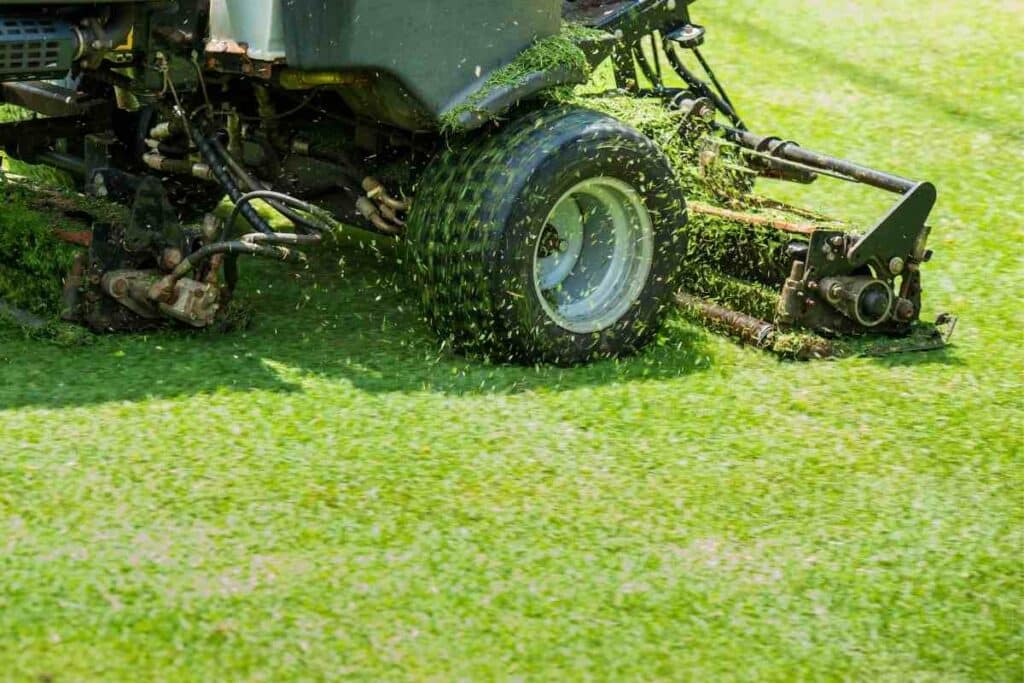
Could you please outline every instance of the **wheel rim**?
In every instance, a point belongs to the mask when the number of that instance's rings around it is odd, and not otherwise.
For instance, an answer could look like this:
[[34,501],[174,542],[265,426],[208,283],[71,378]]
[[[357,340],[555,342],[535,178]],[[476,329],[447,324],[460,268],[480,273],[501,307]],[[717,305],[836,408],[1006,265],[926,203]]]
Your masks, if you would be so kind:
[[564,194],[549,213],[534,249],[534,285],[546,313],[560,326],[574,333],[589,333],[609,328],[628,311],[643,290],[652,266],[654,249],[654,225],[640,194],[627,183],[614,178],[596,177],[581,182]]

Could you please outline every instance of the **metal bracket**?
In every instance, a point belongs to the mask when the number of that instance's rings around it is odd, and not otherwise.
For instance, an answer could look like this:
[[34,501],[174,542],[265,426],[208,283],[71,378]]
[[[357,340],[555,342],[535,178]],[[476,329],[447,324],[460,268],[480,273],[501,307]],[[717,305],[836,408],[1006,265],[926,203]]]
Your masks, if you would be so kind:
[[816,278],[847,274],[859,268],[870,266],[879,277],[891,278],[901,274],[907,263],[926,261],[925,243],[929,232],[926,221],[937,200],[936,189],[931,183],[924,182],[916,184],[869,232],[850,243],[841,231],[818,230],[811,237],[807,265],[808,274]]
[[666,39],[676,43],[685,49],[693,49],[699,47],[704,44],[706,32],[706,29],[702,26],[694,24],[687,24],[666,35]]
[[925,242],[929,231],[926,222],[937,200],[937,190],[931,183],[923,182],[913,187],[880,221],[876,226],[852,246],[847,257],[853,267],[870,265],[878,271],[892,276],[899,275],[889,266],[893,257],[902,258],[904,263],[909,261],[922,262],[926,260]]

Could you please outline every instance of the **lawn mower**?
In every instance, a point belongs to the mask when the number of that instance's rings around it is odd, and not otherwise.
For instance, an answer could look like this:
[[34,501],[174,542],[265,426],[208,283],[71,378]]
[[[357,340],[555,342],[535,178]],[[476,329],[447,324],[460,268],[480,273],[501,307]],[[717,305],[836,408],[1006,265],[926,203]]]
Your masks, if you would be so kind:
[[[934,326],[921,323],[921,267],[929,260],[927,219],[937,199],[934,186],[802,148],[791,140],[751,132],[701,51],[706,33],[684,0],[522,0],[502,3],[473,0],[40,0],[0,0],[0,101],[30,114],[0,125],[0,142],[9,160],[52,167],[73,178],[76,192],[53,195],[66,220],[39,232],[0,223],[0,288],[9,308],[51,309],[96,331],[144,330],[173,322],[196,328],[213,326],[224,314],[239,281],[239,257],[297,262],[350,225],[400,243],[396,264],[433,329],[457,349],[501,361],[575,363],[633,352],[654,339],[667,312],[676,307],[747,342],[800,356],[832,354],[845,339],[926,349],[943,344]],[[753,194],[756,179],[766,177],[808,184],[823,175],[896,194],[896,205],[875,224],[861,229]],[[35,190],[9,176],[2,186],[7,196]],[[610,74],[605,88],[593,88],[597,69]]]

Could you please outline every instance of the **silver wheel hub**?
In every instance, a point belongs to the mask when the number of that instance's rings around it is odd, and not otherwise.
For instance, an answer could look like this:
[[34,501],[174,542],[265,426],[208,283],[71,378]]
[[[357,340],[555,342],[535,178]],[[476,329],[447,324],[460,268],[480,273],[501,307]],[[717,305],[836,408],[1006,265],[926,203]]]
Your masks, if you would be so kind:
[[640,194],[627,183],[614,178],[596,177],[582,181],[563,195],[553,207],[537,239],[534,254],[534,285],[546,313],[561,327],[575,333],[592,333],[608,328],[628,312],[642,292],[650,274],[654,251],[653,222]]

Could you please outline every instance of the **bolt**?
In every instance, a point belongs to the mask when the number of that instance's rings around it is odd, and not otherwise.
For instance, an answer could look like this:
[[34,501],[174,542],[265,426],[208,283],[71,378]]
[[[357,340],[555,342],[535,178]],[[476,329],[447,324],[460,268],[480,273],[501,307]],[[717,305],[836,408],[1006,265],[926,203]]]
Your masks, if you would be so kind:
[[888,264],[889,269],[892,274],[896,275],[900,274],[903,270],[905,264],[903,259],[899,257],[893,257]]
[[916,308],[912,302],[906,299],[900,299],[896,307],[896,316],[903,321],[908,321],[912,319],[916,312]]
[[842,236],[834,236],[829,239],[829,243],[832,247],[836,249],[840,249],[844,246],[845,242],[845,238]]

